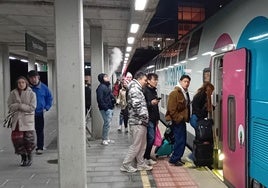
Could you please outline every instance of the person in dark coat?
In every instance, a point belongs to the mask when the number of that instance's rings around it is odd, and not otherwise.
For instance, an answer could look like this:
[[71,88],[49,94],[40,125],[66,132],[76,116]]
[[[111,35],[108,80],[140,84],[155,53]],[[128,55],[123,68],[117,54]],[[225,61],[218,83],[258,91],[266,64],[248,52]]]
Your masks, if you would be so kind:
[[149,112],[149,120],[147,128],[147,144],[144,156],[145,160],[148,165],[152,165],[157,163],[153,160],[150,155],[155,139],[155,137],[156,127],[160,118],[158,104],[160,100],[158,97],[157,93],[158,75],[154,73],[149,73],[147,76],[147,84],[143,92],[146,100],[148,112]]
[[102,143],[103,145],[107,145],[112,141],[109,139],[109,135],[110,127],[113,115],[113,111],[115,102],[115,99],[112,93],[110,86],[110,82],[108,74],[102,73],[98,75],[98,79],[100,83],[97,89],[96,88],[97,100],[98,106],[104,122],[103,126],[102,137]]
[[192,115],[190,120],[190,124],[195,128],[198,120],[203,119],[208,117],[208,112],[212,112],[212,109],[213,107],[211,103],[211,97],[212,93],[214,90],[214,86],[209,82],[205,82],[198,90],[196,94],[194,96],[192,102]]

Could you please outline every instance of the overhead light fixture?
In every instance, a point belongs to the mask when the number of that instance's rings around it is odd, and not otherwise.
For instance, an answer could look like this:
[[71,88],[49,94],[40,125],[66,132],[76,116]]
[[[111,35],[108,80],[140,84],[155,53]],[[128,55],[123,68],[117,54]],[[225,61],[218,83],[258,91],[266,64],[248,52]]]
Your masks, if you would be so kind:
[[17,59],[15,57],[11,56],[9,56],[9,59],[13,60]]
[[138,24],[131,24],[130,31],[132,33],[137,33],[138,30],[140,25]]
[[128,40],[128,44],[133,44],[135,39],[134,37],[128,37],[127,42]]
[[130,52],[132,49],[132,47],[128,46],[126,49],[127,52]]
[[144,10],[147,2],[147,0],[136,0],[135,3],[135,10],[140,11],[140,10]]
[[25,59],[24,59],[19,60],[26,63],[29,62],[29,61]]
[[125,57],[125,61],[128,61],[129,58],[127,57]]
[[127,53],[126,52],[125,57],[129,57],[130,55],[131,54]]

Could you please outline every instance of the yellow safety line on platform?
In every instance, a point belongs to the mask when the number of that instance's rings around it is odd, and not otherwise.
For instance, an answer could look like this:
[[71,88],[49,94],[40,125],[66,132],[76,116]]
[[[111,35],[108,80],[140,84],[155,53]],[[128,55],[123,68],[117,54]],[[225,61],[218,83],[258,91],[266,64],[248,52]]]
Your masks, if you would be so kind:
[[141,170],[143,171],[140,171],[141,178],[143,185],[144,188],[151,188],[150,182],[146,171],[145,170]]

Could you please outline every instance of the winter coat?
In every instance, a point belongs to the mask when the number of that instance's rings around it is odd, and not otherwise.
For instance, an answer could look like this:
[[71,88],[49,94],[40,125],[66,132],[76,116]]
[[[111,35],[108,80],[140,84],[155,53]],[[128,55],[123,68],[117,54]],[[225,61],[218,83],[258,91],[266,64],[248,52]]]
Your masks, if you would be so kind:
[[207,117],[208,116],[207,103],[207,94],[204,92],[200,92],[196,94],[193,99],[192,104],[192,114],[195,114],[198,118],[199,119],[203,119]]
[[52,105],[53,99],[52,95],[50,91],[46,85],[40,81],[38,85],[31,86],[32,90],[35,92],[37,100],[37,106],[35,110],[35,115],[37,116],[41,114],[43,114],[44,110],[48,111],[51,107]]
[[168,121],[173,121],[177,124],[178,124],[183,121],[188,122],[189,120],[188,110],[191,110],[187,108],[187,100],[186,100],[182,91],[180,87],[175,87],[173,91],[169,94],[167,107],[167,111],[165,117],[167,122]]
[[137,80],[134,79],[130,82],[128,90],[127,102],[128,100],[129,119],[129,124],[130,126],[137,125],[142,125],[147,126],[148,124],[149,117],[145,97],[142,90],[142,86],[140,84]]
[[159,111],[158,103],[157,105],[152,105],[151,102],[153,99],[157,99],[158,98],[156,88],[151,88],[153,87],[146,86],[144,89],[144,93],[147,104],[147,108],[149,113],[149,121],[153,122],[155,125],[156,123],[160,118]]
[[100,83],[97,89],[96,88],[97,99],[99,110],[103,110],[106,111],[109,109],[113,109],[114,107],[115,102],[116,102],[111,90],[109,86],[110,86],[110,83],[103,80],[103,78],[105,74],[99,74],[98,79],[100,82]]
[[119,104],[122,110],[126,108],[127,106],[127,92],[126,88],[122,87],[119,92],[119,97],[118,95],[119,103]]
[[29,86],[27,89],[22,91],[20,96],[17,89],[12,90],[8,98],[8,106],[10,111],[14,111],[16,112],[13,117],[12,120],[12,130],[16,130],[15,129],[18,122],[18,127],[19,131],[28,131],[35,130],[34,123],[34,119],[36,104],[37,106],[36,99],[36,95]]

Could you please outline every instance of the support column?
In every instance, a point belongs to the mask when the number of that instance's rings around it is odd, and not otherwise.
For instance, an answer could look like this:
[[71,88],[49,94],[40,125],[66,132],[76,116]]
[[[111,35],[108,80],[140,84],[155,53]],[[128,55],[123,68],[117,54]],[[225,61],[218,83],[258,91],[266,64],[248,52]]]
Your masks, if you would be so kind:
[[103,45],[102,28],[97,26],[90,26],[90,31],[91,51],[91,68],[92,86],[91,84],[92,90],[91,98],[92,104],[91,102],[92,110],[92,133],[95,139],[96,138],[101,138],[102,134],[102,129],[103,121],[100,114],[96,98],[96,90],[99,84],[99,82],[97,78],[99,74],[104,72],[103,53]]
[[84,56],[83,23],[83,0],[55,0],[55,6],[56,50],[56,62],[57,96],[58,128],[58,148],[59,188],[83,188],[87,187],[86,172],[86,143],[85,130],[84,85]]
[[28,66],[28,71],[33,70],[35,70],[35,61],[36,59],[34,54],[28,54],[28,61],[29,59]]
[[0,79],[0,119],[2,119],[7,115],[8,109],[7,104],[7,100],[10,93],[10,67],[9,56],[8,45],[4,44],[0,44],[0,74],[1,72]]
[[48,60],[47,66],[48,82],[48,86],[51,91],[53,96],[54,96],[54,100],[53,102],[55,105],[56,100],[55,102],[56,94],[56,81],[55,77],[56,79],[55,68],[55,61],[53,60]]
[[[109,57],[108,46],[106,43],[104,46],[104,72],[108,74],[109,74],[109,73],[111,69],[109,62]],[[111,76],[113,75],[108,75]]]

